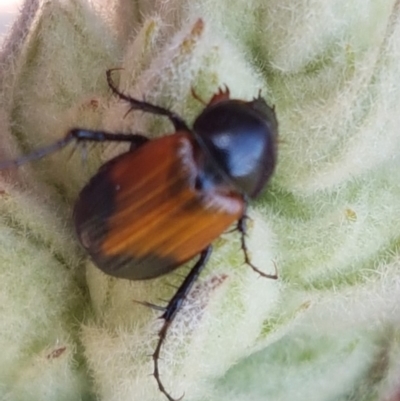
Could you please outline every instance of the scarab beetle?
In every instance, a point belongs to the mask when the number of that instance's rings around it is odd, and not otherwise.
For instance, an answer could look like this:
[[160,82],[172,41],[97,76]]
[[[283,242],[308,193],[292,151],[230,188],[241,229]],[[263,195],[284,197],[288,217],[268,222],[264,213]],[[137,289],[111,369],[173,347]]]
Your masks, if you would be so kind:
[[175,132],[151,141],[142,134],[118,134],[80,129],[73,129],[61,140],[17,159],[0,163],[1,169],[19,165],[44,156],[64,147],[72,141],[119,142],[125,141],[131,144],[130,150],[102,165],[97,173],[81,191],[74,208],[73,216],[78,238],[97,266],[108,275],[131,280],[151,279],[170,272],[199,254],[199,258],[164,310],[162,316],[164,323],[159,333],[159,340],[153,355],[155,376],[160,390],[171,401],[175,400],[164,387],[160,378],[158,363],[161,347],[169,327],[184,299],[207,262],[212,249],[210,244],[235,222],[240,233],[245,262],[264,277],[274,278],[278,276],[263,273],[250,263],[245,242],[246,227],[245,222],[247,201],[258,196],[272,175],[276,164],[277,142],[277,122],[274,109],[270,107],[260,95],[251,101],[231,99],[227,87],[214,95],[196,119],[191,130],[181,117],[167,109],[130,97],[118,90],[111,77],[112,70],[107,70],[107,81],[113,93],[130,105],[130,110],[137,110],[167,117],[175,127]]

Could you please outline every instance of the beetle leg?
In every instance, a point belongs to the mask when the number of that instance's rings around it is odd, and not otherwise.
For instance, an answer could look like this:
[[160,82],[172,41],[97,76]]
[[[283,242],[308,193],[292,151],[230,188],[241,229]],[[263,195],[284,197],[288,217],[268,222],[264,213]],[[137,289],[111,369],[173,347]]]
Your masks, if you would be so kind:
[[14,167],[18,167],[28,162],[40,159],[63,148],[73,141],[74,138],[70,137],[68,133],[67,136],[60,140],[55,142],[48,146],[37,149],[26,155],[18,157],[19,158],[4,161],[0,162],[0,170],[6,169]]
[[192,97],[198,101],[204,106],[206,107],[207,106],[207,102],[206,102],[198,95],[193,87],[191,87],[191,91]]
[[95,131],[80,129],[72,129],[68,135],[72,135],[74,139],[78,142],[84,142],[88,141],[97,142],[131,142],[130,151],[135,150],[151,139],[141,134],[116,134],[99,131]]
[[163,342],[164,342],[169,328],[181,307],[187,295],[190,291],[202,270],[206,265],[212,251],[212,247],[210,245],[200,253],[200,257],[174,295],[169,302],[164,312],[160,317],[164,322],[158,334],[159,340],[152,356],[154,365],[154,369],[153,374],[157,382],[160,391],[167,397],[169,401],[179,401],[183,396],[183,395],[178,399],[174,399],[166,390],[161,380],[158,362],[160,357],[160,353]]
[[131,144],[130,151],[134,150],[150,140],[142,134],[115,134],[99,131],[94,131],[82,129],[72,129],[64,138],[49,145],[35,150],[28,154],[11,160],[0,162],[0,170],[14,167],[18,167],[29,162],[40,159],[55,152],[64,148],[73,141],[82,142],[92,141],[93,142],[130,142]]
[[143,301],[134,300],[132,301],[136,303],[152,309],[155,310],[163,312],[166,310],[166,307],[157,305],[155,304],[144,301]]
[[140,147],[140,146],[149,141],[149,138],[141,134],[123,134],[117,133],[117,134],[100,131],[96,131],[81,129],[73,129],[67,134],[66,138],[70,136],[78,142],[88,141],[95,142],[129,142],[136,148]]
[[165,108],[149,103],[145,101],[141,101],[124,94],[118,89],[112,79],[111,74],[115,69],[109,69],[106,73],[107,77],[107,81],[109,86],[113,93],[130,104],[130,108],[127,114],[131,111],[136,110],[140,110],[144,112],[150,113],[167,117],[171,122],[175,128],[176,131],[181,130],[190,131],[185,121],[177,114]]
[[273,274],[268,274],[263,272],[253,265],[248,254],[248,249],[246,244],[246,240],[247,230],[246,219],[249,217],[244,213],[242,217],[238,220],[237,227],[238,230],[241,234],[241,248],[243,252],[245,261],[246,264],[252,268],[252,269],[263,277],[269,278],[272,279],[277,279],[278,277],[276,265],[274,263],[275,269],[275,273]]

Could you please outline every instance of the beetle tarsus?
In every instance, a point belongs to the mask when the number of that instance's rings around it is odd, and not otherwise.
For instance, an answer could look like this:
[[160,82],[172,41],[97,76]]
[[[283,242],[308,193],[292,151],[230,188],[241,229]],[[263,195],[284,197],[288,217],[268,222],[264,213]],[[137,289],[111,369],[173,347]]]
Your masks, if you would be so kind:
[[161,380],[158,362],[160,358],[160,354],[161,348],[164,342],[169,328],[181,307],[187,295],[190,291],[202,270],[206,265],[212,251],[212,247],[210,245],[200,253],[200,257],[174,295],[169,302],[164,312],[160,317],[164,322],[158,334],[159,339],[154,352],[152,356],[154,364],[154,369],[153,374],[157,382],[160,391],[167,397],[169,401],[179,401],[183,398],[184,394],[178,399],[173,398],[166,390]]
[[63,148],[75,139],[69,135],[71,134],[69,132],[64,138],[51,144],[51,145],[37,149],[26,155],[19,157],[15,159],[5,161],[0,163],[0,170],[11,168],[15,167],[16,168],[29,162],[40,159],[57,151]]
[[243,252],[245,261],[245,263],[261,276],[267,278],[276,280],[277,278],[278,280],[278,274],[276,266],[274,262],[275,272],[274,274],[269,274],[264,272],[260,270],[255,266],[252,263],[248,254],[248,249],[246,244],[246,240],[247,230],[246,221],[249,217],[245,214],[238,220],[237,224],[237,228],[241,235],[241,248]]
[[193,98],[198,101],[204,106],[206,107],[207,106],[207,102],[204,101],[197,93],[193,87],[191,87],[191,93]]
[[130,108],[126,114],[134,110],[138,110],[152,114],[164,116],[168,118],[173,125],[176,131],[182,130],[186,131],[190,131],[186,123],[180,116],[173,112],[165,108],[143,101],[138,100],[123,93],[119,90],[113,81],[111,75],[115,69],[109,69],[106,73],[107,77],[107,81],[109,86],[113,93],[121,99],[125,100],[130,104]]
[[146,301],[142,301],[134,300],[132,301],[134,302],[141,305],[152,309],[155,310],[163,312],[166,310],[166,307],[158,305]]
[[41,159],[57,151],[62,149],[74,141],[79,142],[130,142],[131,144],[130,151],[135,150],[143,144],[150,140],[143,135],[138,133],[134,134],[121,134],[119,133],[115,134],[102,131],[97,131],[82,129],[73,129],[68,132],[64,138],[49,145],[35,150],[28,154],[17,158],[0,162],[0,170],[11,168],[16,168],[29,162]]

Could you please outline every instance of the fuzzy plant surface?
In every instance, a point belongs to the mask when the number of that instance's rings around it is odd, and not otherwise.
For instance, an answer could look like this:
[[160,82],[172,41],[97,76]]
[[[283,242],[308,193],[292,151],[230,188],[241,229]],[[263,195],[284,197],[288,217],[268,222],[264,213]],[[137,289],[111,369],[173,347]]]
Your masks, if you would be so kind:
[[[262,279],[244,264],[238,232],[226,232],[216,241],[210,262],[192,290],[170,329],[161,353],[160,376],[171,396],[189,401],[265,401],[400,400],[400,0],[185,0],[48,0],[26,0],[16,21],[2,45],[0,56],[0,163],[52,143],[76,127],[122,133],[140,132],[154,138],[173,132],[170,122],[138,112],[127,113],[129,105],[111,95],[104,73],[115,66],[114,80],[122,92],[174,110],[190,124],[204,106],[192,96],[191,88],[206,102],[223,84],[229,86],[232,97],[250,100],[260,92],[275,109],[279,122],[279,158],[276,173],[263,195],[251,205],[248,245],[253,263],[269,274],[277,267],[279,280]],[[43,159],[0,172],[0,399],[10,401],[118,400],[165,401],[154,379],[152,357],[162,323],[157,312],[134,301],[157,303],[170,298],[193,262],[169,275],[146,281],[130,281],[108,277],[93,265],[75,237],[71,214],[78,192],[103,163],[128,148],[124,144],[72,146]]]

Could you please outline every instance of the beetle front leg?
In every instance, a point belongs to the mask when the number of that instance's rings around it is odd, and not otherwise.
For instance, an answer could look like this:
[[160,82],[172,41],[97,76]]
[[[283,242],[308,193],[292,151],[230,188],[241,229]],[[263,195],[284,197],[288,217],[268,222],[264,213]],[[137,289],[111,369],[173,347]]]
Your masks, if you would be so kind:
[[253,265],[248,254],[248,249],[246,243],[247,228],[246,221],[248,218],[245,211],[241,218],[238,221],[237,226],[237,230],[240,232],[241,236],[241,248],[243,252],[245,261],[245,263],[249,266],[257,273],[264,277],[272,279],[276,279],[278,278],[277,269],[275,265],[275,274],[268,274],[263,272]]

